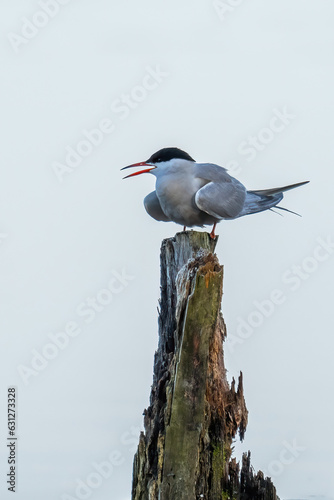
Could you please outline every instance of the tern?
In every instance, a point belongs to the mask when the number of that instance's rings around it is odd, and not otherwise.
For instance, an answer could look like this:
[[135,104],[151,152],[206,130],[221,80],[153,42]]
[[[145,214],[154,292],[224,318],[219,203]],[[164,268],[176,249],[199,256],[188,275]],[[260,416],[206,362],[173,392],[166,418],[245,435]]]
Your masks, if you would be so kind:
[[287,211],[292,211],[276,205],[282,200],[284,192],[308,183],[309,181],[302,182],[282,187],[269,189],[248,191],[240,181],[228,174],[227,169],[218,165],[210,163],[198,163],[187,153],[175,147],[162,148],[151,156],[148,160],[123,167],[121,170],[136,167],[148,167],[123,178],[127,178],[146,173],[153,174],[156,178],[156,189],[145,197],[144,204],[147,213],[157,221],[174,222],[183,226],[184,230],[188,227],[214,225],[210,235],[214,240],[216,224],[223,220],[232,220],[243,216],[276,208]]

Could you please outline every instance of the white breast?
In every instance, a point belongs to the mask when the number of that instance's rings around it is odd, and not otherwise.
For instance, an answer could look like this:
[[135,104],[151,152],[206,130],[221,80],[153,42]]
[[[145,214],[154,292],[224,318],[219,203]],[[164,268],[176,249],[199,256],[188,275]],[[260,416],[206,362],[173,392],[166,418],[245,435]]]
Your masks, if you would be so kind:
[[157,170],[153,171],[157,178],[156,185],[156,192],[163,210],[166,215],[173,221],[183,225],[192,226],[198,224],[199,211],[194,202],[195,194],[206,182],[201,179],[194,177],[193,168],[193,162],[185,160],[176,160],[157,165]]

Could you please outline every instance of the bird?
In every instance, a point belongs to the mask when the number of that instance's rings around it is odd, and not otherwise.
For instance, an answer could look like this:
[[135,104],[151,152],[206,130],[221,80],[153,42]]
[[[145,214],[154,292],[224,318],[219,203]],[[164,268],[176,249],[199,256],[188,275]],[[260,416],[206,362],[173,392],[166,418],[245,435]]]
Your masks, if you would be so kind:
[[121,170],[137,167],[148,167],[139,171],[134,172],[124,177],[124,179],[147,173],[153,174],[156,178],[155,190],[148,194],[144,200],[144,205],[147,212],[154,220],[168,222],[172,221],[183,226],[184,232],[187,227],[214,225],[210,235],[212,239],[216,238],[215,232],[217,223],[223,220],[232,220],[247,215],[273,209],[273,207],[299,215],[292,211],[276,205],[282,200],[284,192],[298,187],[308,183],[307,181],[276,188],[249,191],[240,181],[230,175],[226,168],[212,163],[198,163],[186,152],[176,147],[166,147],[152,154],[148,160],[123,167]]

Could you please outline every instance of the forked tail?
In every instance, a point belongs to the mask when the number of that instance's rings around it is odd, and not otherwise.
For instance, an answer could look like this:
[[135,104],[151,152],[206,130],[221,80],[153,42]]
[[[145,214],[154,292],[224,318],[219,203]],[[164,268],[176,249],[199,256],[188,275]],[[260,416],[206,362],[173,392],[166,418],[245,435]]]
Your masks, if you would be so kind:
[[[255,213],[270,209],[278,204],[282,200],[283,196],[283,192],[293,189],[308,183],[310,181],[306,181],[282,187],[262,190],[251,191],[247,191],[246,198],[242,212],[239,216]],[[290,210],[280,207],[276,207],[288,211]]]

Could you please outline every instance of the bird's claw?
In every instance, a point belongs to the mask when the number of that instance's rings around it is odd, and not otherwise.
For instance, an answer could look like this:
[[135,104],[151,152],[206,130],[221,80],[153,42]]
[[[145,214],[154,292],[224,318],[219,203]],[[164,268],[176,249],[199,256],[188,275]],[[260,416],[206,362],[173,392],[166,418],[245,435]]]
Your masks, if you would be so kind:
[[215,223],[211,232],[209,235],[211,239],[215,240],[217,236],[216,235],[215,233],[216,223]]

